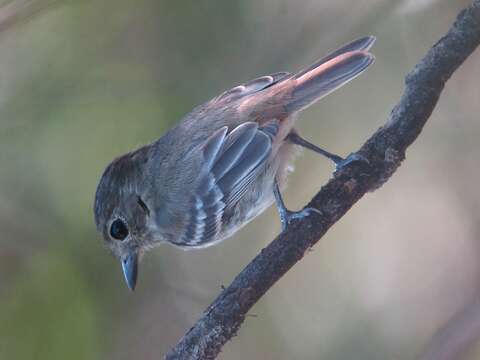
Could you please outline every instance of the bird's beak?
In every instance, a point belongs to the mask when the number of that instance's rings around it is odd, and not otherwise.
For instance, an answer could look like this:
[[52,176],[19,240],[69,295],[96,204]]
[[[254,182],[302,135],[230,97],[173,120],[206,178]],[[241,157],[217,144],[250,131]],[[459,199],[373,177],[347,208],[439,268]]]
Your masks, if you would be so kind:
[[133,291],[136,285],[138,272],[138,256],[136,252],[133,252],[123,259],[121,260],[124,277],[126,282],[129,289]]

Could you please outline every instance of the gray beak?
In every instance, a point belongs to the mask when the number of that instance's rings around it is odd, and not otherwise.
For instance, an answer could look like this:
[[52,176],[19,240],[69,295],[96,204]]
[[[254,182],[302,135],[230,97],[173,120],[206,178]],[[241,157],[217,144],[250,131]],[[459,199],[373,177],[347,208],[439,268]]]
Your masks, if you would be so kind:
[[122,266],[124,277],[128,287],[132,291],[134,290],[136,285],[138,273],[138,257],[137,253],[132,253],[122,260]]

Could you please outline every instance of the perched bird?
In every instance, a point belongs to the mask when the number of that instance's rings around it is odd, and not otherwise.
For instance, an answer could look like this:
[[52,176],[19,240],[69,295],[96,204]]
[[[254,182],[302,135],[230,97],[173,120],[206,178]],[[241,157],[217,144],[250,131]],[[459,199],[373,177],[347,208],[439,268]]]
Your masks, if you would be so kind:
[[375,37],[365,37],[347,44],[296,74],[281,72],[258,78],[231,89],[196,108],[158,140],[113,160],[104,171],[96,192],[94,210],[97,229],[102,233],[107,247],[121,262],[125,279],[131,291],[136,285],[139,259],[145,251],[162,243],[169,243],[184,249],[203,248],[218,243],[233,234],[276,201],[284,229],[292,219],[308,215],[313,209],[307,209],[297,212],[286,210],[279,190],[284,188],[290,165],[296,153],[295,146],[302,146],[326,156],[340,166],[345,160],[314,145],[302,138],[294,127],[299,112],[356,77],[373,62],[374,58],[368,51],[375,41]]

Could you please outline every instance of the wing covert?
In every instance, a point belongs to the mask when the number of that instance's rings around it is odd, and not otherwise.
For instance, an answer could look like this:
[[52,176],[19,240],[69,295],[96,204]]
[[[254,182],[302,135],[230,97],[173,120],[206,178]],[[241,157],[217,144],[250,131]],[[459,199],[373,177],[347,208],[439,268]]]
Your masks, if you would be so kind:
[[241,85],[235,87],[223,93],[213,100],[216,102],[229,102],[265,89],[291,76],[291,74],[287,72],[278,72],[272,74],[260,77],[249,81]]

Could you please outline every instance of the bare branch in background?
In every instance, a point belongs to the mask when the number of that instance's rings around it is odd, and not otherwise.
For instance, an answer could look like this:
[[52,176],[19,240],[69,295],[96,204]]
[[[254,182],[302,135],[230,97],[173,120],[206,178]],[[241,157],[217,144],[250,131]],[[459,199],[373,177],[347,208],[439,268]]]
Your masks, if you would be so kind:
[[473,299],[455,314],[441,329],[437,331],[428,344],[420,360],[453,360],[460,359],[462,355],[469,347],[473,343],[480,337],[480,293],[476,293]]
[[336,172],[333,177],[315,196],[307,206],[317,208],[322,215],[316,214],[291,224],[286,232],[282,233],[263,250],[256,257],[212,303],[193,327],[189,330],[175,347],[166,355],[166,359],[214,359],[219,353],[226,342],[236,335],[247,313],[272,285],[282,277],[363,195],[382,186],[396,170],[404,159],[406,149],[417,138],[434,109],[446,82],[454,72],[475,49],[480,42],[480,0],[475,0],[469,7],[462,11],[448,33],[433,46],[426,55],[406,77],[406,87],[401,99],[392,111],[385,125],[378,130],[358,151],[370,163],[355,162]]

